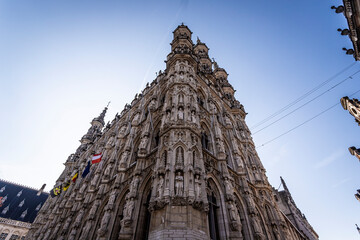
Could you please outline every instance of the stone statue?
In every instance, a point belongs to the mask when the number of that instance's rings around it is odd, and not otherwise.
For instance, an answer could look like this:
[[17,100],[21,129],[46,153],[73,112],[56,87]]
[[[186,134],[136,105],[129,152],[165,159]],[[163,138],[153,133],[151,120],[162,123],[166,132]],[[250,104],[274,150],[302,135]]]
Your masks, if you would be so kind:
[[127,164],[127,161],[129,156],[129,152],[127,151],[126,151],[122,154],[121,159],[119,165],[119,169],[118,169],[119,171],[124,168],[126,168]]
[[160,175],[159,177],[159,181],[157,185],[157,197],[161,198],[163,193],[164,178],[163,175]]
[[218,152],[223,153],[225,153],[225,147],[223,141],[221,139],[217,139],[216,141],[216,145],[218,150]]
[[74,226],[77,228],[80,226],[84,213],[84,211],[85,210],[81,209],[78,215],[75,220]]
[[107,205],[107,209],[112,210],[116,199],[116,192],[117,191],[113,190],[110,195]]
[[124,220],[127,220],[131,219],[133,210],[134,208],[134,198],[130,197],[132,198],[128,199],[125,205],[124,210]]
[[98,231],[98,235],[100,236],[104,236],[104,235],[107,231],[107,227],[108,227],[111,216],[111,213],[108,211],[107,210],[104,214],[104,216],[102,218],[100,228]]
[[113,134],[112,134],[108,141],[107,142],[105,146],[105,149],[110,149],[114,146],[115,140],[115,138]]
[[82,232],[80,237],[79,240],[87,240],[88,238],[88,236],[92,228],[92,221],[86,221],[86,223],[84,227],[82,228]]
[[126,125],[123,125],[120,129],[119,133],[119,137],[121,137],[121,138],[125,135],[126,131],[126,127],[127,129]]
[[176,61],[175,68],[176,73],[177,72],[180,71],[180,65],[179,61]]
[[196,199],[199,199],[201,196],[201,180],[199,175],[197,174],[195,177],[195,181],[194,179],[195,185],[195,195]]
[[134,195],[135,194],[136,196],[137,189],[140,181],[139,177],[135,177],[132,182],[130,188],[130,194]]
[[233,187],[231,183],[228,178],[225,178],[224,182],[227,195],[228,194],[232,194],[233,192]]
[[195,111],[191,111],[191,121],[194,123],[196,123],[196,120]]
[[230,118],[226,115],[225,115],[224,119],[225,117],[225,124],[228,125],[232,125]]
[[146,149],[148,142],[148,136],[144,135],[146,136],[143,136],[140,142],[139,146],[139,150],[144,149]]
[[175,178],[175,190],[176,196],[182,196],[183,194],[183,190],[184,180],[182,174],[181,176],[181,172],[177,172],[177,174]]
[[[77,229],[76,228],[72,229],[72,231],[70,233],[68,240],[75,240],[76,235],[77,231]],[[47,239],[46,237],[45,239]]]
[[89,219],[94,219],[95,216],[98,208],[100,204],[100,200],[95,200],[95,201],[90,210],[89,215]]
[[132,121],[133,126],[134,125],[138,124],[138,123],[140,119],[140,114],[138,113],[136,113]]
[[182,107],[181,106],[178,110],[178,120],[183,120],[184,118],[184,111]]
[[238,213],[236,208],[232,202],[230,202],[228,206],[229,213],[231,221],[238,221],[239,218]]
[[106,178],[110,176],[113,165],[112,167],[113,164],[111,163],[109,163],[106,168],[104,172],[104,177],[106,177]]

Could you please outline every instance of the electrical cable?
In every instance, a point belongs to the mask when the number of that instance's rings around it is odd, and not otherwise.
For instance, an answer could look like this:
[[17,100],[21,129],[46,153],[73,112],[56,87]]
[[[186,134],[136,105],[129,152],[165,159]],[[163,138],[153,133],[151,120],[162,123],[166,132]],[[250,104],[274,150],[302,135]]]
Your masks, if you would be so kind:
[[269,127],[279,121],[295,112],[313,101],[322,96],[326,93],[330,91],[341,84],[350,79],[353,79],[353,75],[354,76],[360,72],[360,70],[357,71],[343,80],[333,86],[315,97],[302,105],[298,107],[292,111],[281,117],[273,122],[269,124],[257,131],[252,134],[253,135],[254,135],[259,132]]
[[276,112],[259,122],[250,128],[252,129],[256,128],[261,125],[278,115],[284,111],[288,109],[311,94],[320,88],[336,78],[338,76],[355,65],[357,63],[355,62],[354,62],[337,73],[325,81],[315,87],[292,102],[282,108]]
[[[336,106],[340,104],[340,102],[339,102],[335,104],[321,112],[307,120],[296,126],[283,133],[272,139],[264,143],[257,147],[255,148],[257,149],[262,147],[274,141],[283,136],[300,127],[314,119],[326,112],[330,110]],[[359,92],[360,92],[360,89],[349,96],[350,97],[354,95]]]

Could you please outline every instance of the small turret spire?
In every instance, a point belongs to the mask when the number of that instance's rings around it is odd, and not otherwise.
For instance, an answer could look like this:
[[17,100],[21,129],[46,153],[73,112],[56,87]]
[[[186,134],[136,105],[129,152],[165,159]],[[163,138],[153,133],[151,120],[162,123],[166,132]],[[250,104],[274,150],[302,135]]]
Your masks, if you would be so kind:
[[110,103],[109,101],[108,105],[107,105],[99,116],[99,117],[93,119],[93,122],[96,121],[100,122],[102,125],[103,126],[105,125],[105,121],[104,120],[108,107]]

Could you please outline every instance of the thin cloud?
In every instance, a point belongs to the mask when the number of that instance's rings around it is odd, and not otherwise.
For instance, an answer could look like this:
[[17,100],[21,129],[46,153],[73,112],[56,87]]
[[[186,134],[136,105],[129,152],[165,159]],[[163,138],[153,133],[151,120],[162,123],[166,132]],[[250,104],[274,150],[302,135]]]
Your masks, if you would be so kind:
[[332,185],[333,188],[336,188],[345,183],[347,182],[352,178],[346,178]]
[[343,155],[343,150],[337,150],[327,157],[320,161],[315,164],[314,167],[315,169],[319,169],[325,167],[329,165],[333,162],[335,161]]

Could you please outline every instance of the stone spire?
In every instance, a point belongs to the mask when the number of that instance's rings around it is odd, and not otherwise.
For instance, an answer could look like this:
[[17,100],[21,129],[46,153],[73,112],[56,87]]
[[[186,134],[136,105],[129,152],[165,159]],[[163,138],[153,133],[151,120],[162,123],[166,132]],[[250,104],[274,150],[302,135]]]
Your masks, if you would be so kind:
[[105,125],[104,119],[107,111],[108,107],[105,107],[101,114],[97,117],[93,119],[91,124],[93,125],[96,123],[94,122],[98,122],[101,123],[102,127]]
[[91,142],[95,139],[98,134],[101,134],[101,129],[104,127],[105,123],[104,119],[108,108],[106,107],[105,107],[101,114],[97,117],[92,120],[91,125],[91,126],[88,131],[82,138],[80,141],[83,144]]

